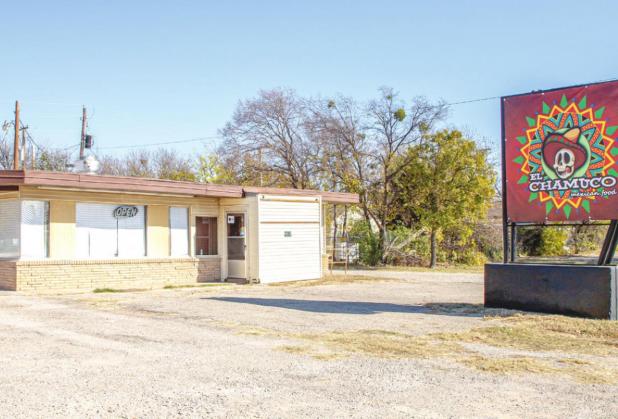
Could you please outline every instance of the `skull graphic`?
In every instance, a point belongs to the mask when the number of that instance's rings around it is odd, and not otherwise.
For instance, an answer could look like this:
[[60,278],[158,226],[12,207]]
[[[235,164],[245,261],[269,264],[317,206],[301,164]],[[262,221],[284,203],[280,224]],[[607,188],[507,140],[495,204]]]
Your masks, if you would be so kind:
[[557,175],[562,179],[567,179],[573,174],[575,166],[575,154],[570,149],[566,148],[562,148],[556,153],[555,157],[555,161],[553,167]]

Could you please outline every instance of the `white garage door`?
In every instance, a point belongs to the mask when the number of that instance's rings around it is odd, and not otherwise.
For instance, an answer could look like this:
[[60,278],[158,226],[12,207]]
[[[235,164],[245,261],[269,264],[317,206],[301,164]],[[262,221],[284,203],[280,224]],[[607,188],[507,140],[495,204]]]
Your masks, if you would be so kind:
[[259,263],[260,281],[264,283],[312,279],[321,278],[320,213],[320,200],[302,201],[294,201],[290,199],[265,197],[259,196]]

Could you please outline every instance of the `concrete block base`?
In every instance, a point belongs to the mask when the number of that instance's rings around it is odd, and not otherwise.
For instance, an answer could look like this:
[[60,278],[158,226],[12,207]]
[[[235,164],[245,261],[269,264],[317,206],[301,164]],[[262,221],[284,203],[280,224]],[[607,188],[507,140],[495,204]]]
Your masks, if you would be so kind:
[[618,295],[617,290],[617,268],[613,266],[587,266],[514,263],[510,264],[485,264],[485,307],[490,308],[504,308],[603,319],[617,320]]

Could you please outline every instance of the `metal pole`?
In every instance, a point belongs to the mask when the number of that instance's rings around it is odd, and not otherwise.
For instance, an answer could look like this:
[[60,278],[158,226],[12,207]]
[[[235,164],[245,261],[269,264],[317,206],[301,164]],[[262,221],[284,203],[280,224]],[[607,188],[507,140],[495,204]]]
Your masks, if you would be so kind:
[[15,118],[14,127],[15,131],[14,138],[14,144],[13,165],[13,169],[18,171],[19,167],[19,144],[20,122],[20,106],[18,100],[15,103]]
[[517,228],[516,223],[512,223],[511,226],[511,235],[510,256],[510,262],[513,263],[516,261],[517,255]]
[[605,265],[610,264],[612,260],[617,247],[618,239],[618,220],[612,220],[608,229],[602,248],[600,256],[598,261],[598,265]]
[[501,135],[502,169],[502,201],[503,235],[503,262],[508,264],[509,256],[509,237],[508,222],[507,199],[507,189],[506,166],[506,146],[507,140],[505,137],[505,121],[504,119],[505,115],[504,104],[505,98],[501,98]]

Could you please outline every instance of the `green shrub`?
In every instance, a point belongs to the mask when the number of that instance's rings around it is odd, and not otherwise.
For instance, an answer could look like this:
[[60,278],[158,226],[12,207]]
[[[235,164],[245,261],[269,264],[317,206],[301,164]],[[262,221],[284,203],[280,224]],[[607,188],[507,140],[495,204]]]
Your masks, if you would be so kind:
[[569,232],[568,228],[556,227],[542,227],[538,227],[522,228],[518,229],[519,240],[521,255],[528,256],[560,256],[568,253],[566,248],[569,237]]
[[372,266],[378,265],[382,259],[382,252],[379,235],[373,231],[370,225],[367,221],[358,221],[353,224],[350,230],[349,236],[352,241],[359,244],[359,252],[360,262],[365,265]]
[[566,243],[569,236],[568,232],[561,228],[557,227],[551,227],[547,228],[543,228],[540,237],[539,256],[559,256],[565,254]]
[[384,252],[384,256],[388,264],[407,266],[411,266],[424,265],[428,263],[430,256],[430,247],[427,232],[419,226],[410,228],[400,225],[394,225],[388,232],[386,246]]

